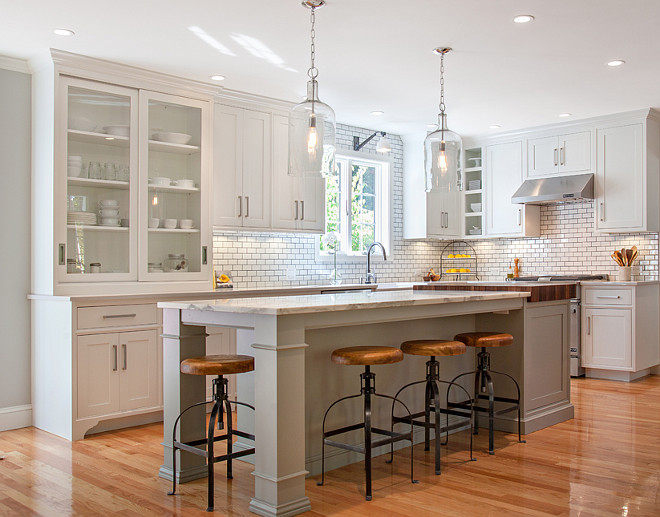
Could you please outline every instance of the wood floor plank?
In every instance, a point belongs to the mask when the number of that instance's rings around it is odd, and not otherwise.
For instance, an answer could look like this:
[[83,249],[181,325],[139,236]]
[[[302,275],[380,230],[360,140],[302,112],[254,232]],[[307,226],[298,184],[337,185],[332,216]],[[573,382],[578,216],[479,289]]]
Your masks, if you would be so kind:
[[[576,419],[528,435],[526,444],[517,444],[517,436],[497,433],[495,456],[488,455],[487,433],[483,430],[475,438],[475,462],[468,461],[469,435],[465,432],[450,436],[449,445],[442,448],[442,476],[435,476],[433,452],[415,446],[415,476],[421,483],[414,485],[409,480],[409,448],[395,452],[394,465],[385,464],[385,456],[374,458],[373,501],[364,500],[364,472],[362,463],[327,472],[325,486],[316,487],[317,477],[307,479],[305,486],[313,508],[308,517],[573,517],[660,517],[660,377],[653,376],[631,383],[583,379],[572,380],[572,399],[576,409]],[[180,486],[175,496],[166,496],[171,484],[157,476],[162,460],[162,424],[151,425],[100,434],[72,443],[31,427],[0,433],[0,447],[6,458],[0,461],[0,516],[122,515],[127,516],[198,516],[206,514],[206,480],[197,480]],[[246,517],[253,515],[247,510],[255,487],[251,465],[236,461],[233,480],[225,480],[223,465],[217,466],[215,515]]]

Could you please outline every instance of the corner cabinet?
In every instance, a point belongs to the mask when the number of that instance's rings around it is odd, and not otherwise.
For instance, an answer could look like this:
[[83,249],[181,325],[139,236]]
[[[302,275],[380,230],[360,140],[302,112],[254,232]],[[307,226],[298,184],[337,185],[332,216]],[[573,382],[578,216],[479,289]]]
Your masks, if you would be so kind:
[[523,180],[523,145],[522,140],[486,145],[485,180],[486,236],[515,237],[540,236],[540,207],[532,205],[513,204],[510,199]]
[[276,113],[273,117],[273,210],[272,229],[277,230],[293,230],[320,233],[325,231],[325,178],[292,177],[288,175],[288,139],[289,117]]
[[660,228],[660,190],[659,186],[660,164],[660,122],[655,113],[646,111],[644,116],[599,125],[596,130],[597,161],[596,184],[595,227],[597,231],[612,233],[650,231],[657,232]]
[[214,197],[213,226],[217,228],[268,229],[271,225],[272,134],[272,122],[270,113],[217,104],[215,108],[214,123],[214,155],[213,172],[214,184],[213,189]]

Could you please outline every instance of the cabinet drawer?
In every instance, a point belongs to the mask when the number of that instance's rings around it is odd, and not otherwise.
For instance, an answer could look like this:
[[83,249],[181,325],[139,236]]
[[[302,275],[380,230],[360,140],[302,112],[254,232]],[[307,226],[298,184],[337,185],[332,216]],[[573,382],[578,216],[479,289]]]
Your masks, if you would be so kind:
[[632,289],[626,288],[621,288],[617,289],[587,289],[585,295],[584,304],[589,305],[632,305]]
[[102,328],[111,327],[122,327],[139,325],[158,324],[158,313],[156,304],[141,304],[139,305],[124,305],[110,306],[88,307],[79,308],[77,313],[78,317],[78,329]]

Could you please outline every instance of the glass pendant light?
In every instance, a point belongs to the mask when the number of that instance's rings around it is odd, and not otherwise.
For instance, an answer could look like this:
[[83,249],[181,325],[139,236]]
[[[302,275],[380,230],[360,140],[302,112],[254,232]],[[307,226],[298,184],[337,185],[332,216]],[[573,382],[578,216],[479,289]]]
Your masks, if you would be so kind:
[[318,99],[318,70],[315,66],[315,10],[325,4],[325,0],[304,0],[301,4],[311,10],[311,65],[308,71],[307,98],[292,108],[289,115],[289,163],[288,174],[292,176],[299,176],[316,177],[327,176],[334,173],[335,151],[335,114],[332,108]]
[[441,55],[440,81],[441,91],[438,120],[438,128],[426,136],[424,144],[425,179],[425,192],[449,192],[462,189],[461,163],[462,141],[459,135],[448,129],[447,124],[446,107],[444,101],[444,56],[452,50],[451,48],[438,48],[433,51]]

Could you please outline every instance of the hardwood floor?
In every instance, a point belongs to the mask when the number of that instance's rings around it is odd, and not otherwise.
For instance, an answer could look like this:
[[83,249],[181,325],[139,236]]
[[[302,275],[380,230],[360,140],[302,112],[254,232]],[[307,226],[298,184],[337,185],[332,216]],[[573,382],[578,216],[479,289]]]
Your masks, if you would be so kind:
[[[408,481],[406,448],[395,456],[394,465],[386,465],[382,456],[375,459],[373,501],[365,502],[362,464],[356,464],[327,473],[325,487],[316,487],[317,477],[307,479],[307,492],[314,510],[308,516],[383,516],[406,517],[437,516],[465,517],[498,516],[615,516],[656,517],[660,515],[660,377],[654,376],[632,383],[580,379],[572,381],[572,398],[576,408],[576,419],[528,435],[526,444],[518,444],[515,435],[497,434],[495,456],[487,455],[487,433],[481,432],[476,441],[476,462],[467,462],[467,433],[453,435],[443,453],[442,476],[434,476],[432,452],[424,452],[421,446],[415,447],[417,486]],[[105,515],[139,516],[152,515],[203,515],[206,507],[206,480],[184,484],[176,496],[166,496],[170,484],[156,476],[162,459],[162,425],[156,424],[101,434],[72,443],[31,427],[0,433],[0,448],[5,457],[0,462],[0,515],[86,516]],[[238,516],[253,515],[247,510],[254,484],[251,465],[236,461],[234,480],[226,481],[222,463],[216,469],[216,515]]]

